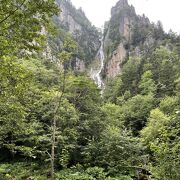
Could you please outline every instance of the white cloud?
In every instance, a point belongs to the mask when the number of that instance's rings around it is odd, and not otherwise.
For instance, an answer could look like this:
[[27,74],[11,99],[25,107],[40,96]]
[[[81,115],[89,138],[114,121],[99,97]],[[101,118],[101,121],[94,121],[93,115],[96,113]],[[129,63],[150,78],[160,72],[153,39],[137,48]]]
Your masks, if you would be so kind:
[[[163,24],[164,29],[167,31],[171,29],[176,32],[180,33],[180,22],[179,17],[180,19],[180,13],[179,9],[180,5],[180,0],[133,0],[129,0],[129,4],[131,4],[135,7],[136,11],[140,15],[144,13],[150,20],[150,21],[157,22],[159,19]],[[109,20],[111,7],[115,5],[118,0],[71,0],[74,5],[78,8],[81,6],[88,18],[95,26],[100,27],[104,24],[105,21]]]

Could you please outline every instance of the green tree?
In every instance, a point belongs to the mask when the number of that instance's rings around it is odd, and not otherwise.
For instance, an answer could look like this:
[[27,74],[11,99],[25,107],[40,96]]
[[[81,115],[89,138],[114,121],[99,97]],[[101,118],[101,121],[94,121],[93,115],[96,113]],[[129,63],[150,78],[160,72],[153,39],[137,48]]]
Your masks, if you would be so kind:
[[109,175],[114,176],[121,177],[124,175],[135,176],[136,171],[138,168],[142,168],[142,160],[143,158],[142,147],[138,139],[131,136],[131,133],[126,130],[116,127],[112,125],[108,125],[101,134],[101,139],[97,142],[96,142],[92,140],[86,148],[86,152],[88,156],[90,156],[92,161],[92,165],[97,165],[105,168]]
[[154,105],[154,99],[152,95],[148,95],[144,96],[140,95],[139,95],[132,97],[132,98],[125,102],[121,108],[121,113],[123,114],[124,124],[125,126],[129,128],[137,135],[139,130],[140,130],[145,126],[147,119],[149,116],[151,110],[153,109]]
[[101,118],[102,114],[101,108],[101,104],[100,91],[92,80],[84,76],[79,76],[75,77],[70,77],[69,81],[68,92],[68,97],[67,97],[70,103],[74,104],[75,108],[78,110],[79,114],[79,120],[77,129],[79,134],[77,150],[74,153],[74,162],[77,163],[82,163],[84,162],[83,149],[88,145],[89,141],[93,139],[98,141],[100,134],[104,127],[104,124]]
[[158,109],[154,109],[151,113],[149,120],[146,127],[141,131],[142,140],[144,141],[146,145],[148,145],[153,154],[153,159],[150,166],[151,166],[152,172],[156,179],[170,180],[178,179],[180,178],[179,171],[180,166],[179,165],[179,158],[180,150],[179,152],[180,147],[179,138],[180,127],[179,122],[179,112],[177,112],[173,115],[172,116],[168,116],[163,113]]
[[170,96],[174,94],[175,85],[175,81],[178,75],[179,63],[177,54],[171,51],[166,48],[162,47],[160,47],[155,50],[148,60],[152,66],[151,67],[151,71],[153,75],[153,78],[156,83],[157,87],[157,97],[163,97],[166,95],[170,95]]
[[[58,63],[62,64],[62,83],[59,84],[59,88],[54,99],[54,105],[55,103],[51,126],[52,131],[51,144],[51,153],[50,157],[51,161],[51,180],[54,180],[54,175],[55,167],[54,169],[55,163],[54,165],[55,159],[55,152],[56,140],[56,136],[57,122],[58,116],[62,116],[58,113],[59,107],[60,107],[63,100],[63,97],[65,93],[66,87],[66,79],[67,69],[72,67],[65,64],[68,64],[68,61],[70,61],[75,52],[77,48],[77,46],[75,42],[71,37],[72,36],[67,36],[65,39],[62,49],[62,53],[61,51],[59,55],[60,61]],[[61,70],[60,69],[59,76],[61,72]]]
[[171,96],[167,96],[163,99],[162,99],[159,105],[159,109],[166,114],[169,114],[170,115],[174,113],[178,110],[179,98],[177,96],[173,96],[169,97]]
[[122,81],[120,77],[118,75],[117,77],[110,79],[106,82],[106,87],[104,91],[103,97],[106,102],[111,102],[115,103],[116,102],[116,98],[121,95],[119,91],[122,87]]
[[121,112],[121,107],[117,105],[111,103],[107,103],[102,106],[102,110],[104,113],[104,118],[103,120],[105,124],[107,124],[117,127],[122,128],[124,124],[122,123],[124,123],[123,120],[123,114]]
[[27,1],[25,0],[21,0],[13,1],[9,0],[5,1],[3,0],[0,5],[0,33],[1,31],[0,38],[0,56],[4,55],[9,53],[9,49],[11,49],[11,54],[13,53],[21,55],[23,54],[25,49],[32,53],[33,49],[35,51],[41,47],[40,45],[42,40],[45,36],[41,33],[42,27],[47,28],[48,23],[50,22],[50,18],[59,11],[56,5],[54,0],[47,1],[43,0],[36,1],[34,0]]
[[141,71],[141,64],[142,60],[139,58],[130,58],[124,66],[123,65],[122,73],[121,77],[123,85],[124,86],[120,87],[119,91],[124,91],[129,90],[133,95],[137,94],[138,88],[138,83],[140,79]]
[[30,144],[31,138],[36,135],[36,131],[40,125],[35,121],[33,119],[29,121],[27,120],[30,100],[28,94],[34,81],[33,80],[31,72],[27,70],[25,66],[21,64],[16,57],[3,56],[0,61],[1,61],[0,72],[0,90],[1,88],[0,95],[0,121],[1,125],[0,132],[1,136],[0,141],[0,150],[4,150],[4,154],[9,153],[14,157],[16,153],[21,155],[25,154],[28,156],[33,156],[33,148]]
[[154,95],[156,91],[156,86],[154,80],[152,78],[152,73],[151,71],[147,71],[141,76],[141,80],[139,84],[139,89],[140,87],[141,93],[142,95],[146,95],[150,94]]

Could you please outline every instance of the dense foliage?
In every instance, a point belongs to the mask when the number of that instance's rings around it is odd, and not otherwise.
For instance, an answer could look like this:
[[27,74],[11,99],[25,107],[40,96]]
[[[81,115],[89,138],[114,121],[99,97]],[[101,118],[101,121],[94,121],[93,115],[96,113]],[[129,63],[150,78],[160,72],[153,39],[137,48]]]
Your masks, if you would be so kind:
[[[1,32],[0,39],[0,179],[5,180],[33,179],[40,180],[52,179],[52,164],[53,162],[55,179],[80,180],[121,180],[146,179],[169,180],[180,180],[179,168],[180,148],[180,71],[179,37],[171,32],[164,37],[163,44],[140,58],[129,57],[123,67],[121,75],[107,82],[106,88],[102,98],[100,91],[95,84],[85,73],[75,72],[71,69],[73,58],[78,55],[78,44],[71,35],[60,29],[53,35],[50,29],[51,18],[58,10],[54,1],[39,0],[38,2],[33,0],[25,1],[19,0],[15,1],[3,1],[0,5],[0,28]],[[52,49],[50,58],[44,56],[44,45],[48,42]],[[49,33],[40,33],[42,27]],[[54,153],[54,161],[52,153]]]
[[[140,58],[130,57],[123,67],[121,76],[117,77],[113,80],[110,80],[107,84],[104,96],[107,104],[112,103],[117,110],[112,113],[115,115],[118,109],[118,117],[126,128],[133,132],[133,136],[138,137],[145,149],[144,152],[148,158],[147,163],[149,171],[154,179],[168,179],[174,180],[180,178],[179,169],[179,144],[180,133],[179,124],[180,117],[179,114],[180,103],[179,94],[179,81],[180,57],[177,50],[178,47],[176,43],[170,43],[169,38],[172,35],[168,34],[168,39],[164,40],[169,43],[166,47],[160,46],[150,53]],[[171,45],[171,49],[166,48]],[[180,37],[176,36],[177,40]]]

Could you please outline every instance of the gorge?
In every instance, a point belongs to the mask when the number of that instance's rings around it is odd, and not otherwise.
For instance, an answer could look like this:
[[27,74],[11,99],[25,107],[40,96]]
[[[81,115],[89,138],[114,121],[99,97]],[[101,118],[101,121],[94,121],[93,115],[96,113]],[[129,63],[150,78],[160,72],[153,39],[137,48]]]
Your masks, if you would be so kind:
[[[127,0],[119,0],[111,10],[111,17],[102,30],[92,25],[81,8],[76,9],[70,0],[5,0],[0,2],[0,180],[131,180],[180,180],[179,172],[180,166],[179,160],[180,150],[180,47],[180,35],[171,31],[167,33],[163,29],[161,22],[153,23],[144,15],[137,15],[134,7],[130,5]],[[99,13],[101,13],[103,2],[99,8]]]
[[101,45],[99,51],[98,51],[96,59],[100,62],[96,63],[98,64],[96,68],[95,66],[95,69],[91,68],[90,72],[90,76],[95,82],[99,88],[103,90],[104,88],[104,83],[101,76],[102,71],[104,67],[104,62],[105,58],[104,56],[103,41],[103,37],[101,40]]
[[[77,10],[71,3],[70,1],[62,0],[57,0],[58,3],[62,11],[55,19],[56,24],[63,29],[71,33],[77,42],[79,47],[79,55],[73,61],[73,65],[75,70],[79,70],[80,72],[87,71],[91,71],[88,73],[92,79],[94,79],[98,87],[105,87],[103,82],[120,74],[121,72],[123,62],[126,60],[128,55],[136,57],[140,57],[146,51],[150,51],[152,47],[156,44],[160,44],[160,38],[156,36],[155,30],[156,32],[162,32],[161,27],[151,23],[145,15],[141,16],[137,15],[133,6],[128,4],[128,0],[119,0],[116,5],[112,8],[111,13],[111,17],[109,21],[105,23],[103,36],[101,39],[101,34],[99,30],[93,26],[85,16],[84,12],[80,9]],[[91,64],[93,64],[92,70],[91,68]],[[97,59],[99,59],[99,64],[97,60]]]

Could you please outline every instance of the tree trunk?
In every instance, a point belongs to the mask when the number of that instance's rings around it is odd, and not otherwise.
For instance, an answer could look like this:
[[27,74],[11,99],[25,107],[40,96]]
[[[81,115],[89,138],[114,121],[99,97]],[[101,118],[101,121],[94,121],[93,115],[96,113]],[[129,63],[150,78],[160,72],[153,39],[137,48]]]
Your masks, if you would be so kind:
[[51,180],[52,180],[56,179],[54,177],[54,167],[55,153],[55,140],[56,126],[56,115],[53,120],[52,131],[52,140],[51,155]]
[[58,110],[62,101],[63,96],[65,91],[65,85],[66,73],[64,69],[63,78],[63,83],[62,81],[63,85],[62,90],[60,88],[61,92],[61,94],[59,97],[59,91],[57,95],[57,96],[55,100],[56,100],[55,105],[54,115],[52,123],[52,135],[51,150],[51,180],[55,180],[54,174],[55,172],[54,164],[55,158],[55,152],[56,136],[56,123]]

